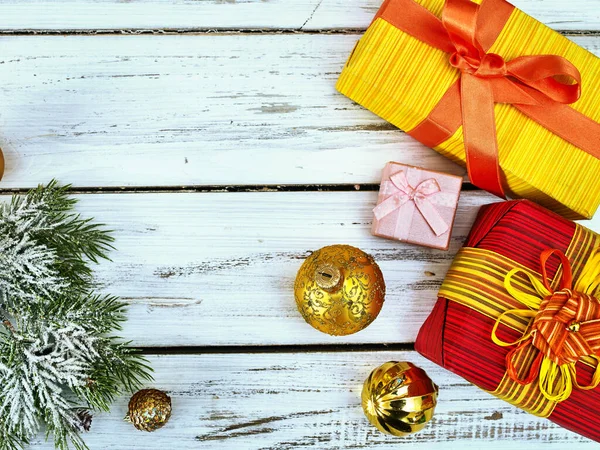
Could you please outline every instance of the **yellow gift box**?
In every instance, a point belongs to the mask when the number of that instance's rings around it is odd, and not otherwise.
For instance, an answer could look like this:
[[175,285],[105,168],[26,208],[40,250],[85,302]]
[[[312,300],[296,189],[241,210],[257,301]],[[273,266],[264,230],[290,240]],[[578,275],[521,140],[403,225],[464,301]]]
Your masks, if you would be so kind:
[[[430,146],[443,155],[464,166],[475,160],[482,168],[489,164],[477,154],[477,134],[487,139],[485,116],[481,120],[483,129],[464,133],[465,109],[481,107],[470,92],[471,100],[465,100],[465,92],[472,85],[466,82],[481,75],[490,85],[495,99],[489,108],[497,144],[498,179],[507,195],[514,198],[528,198],[569,218],[591,218],[600,204],[600,108],[600,98],[596,95],[600,82],[600,59],[503,0],[415,0],[386,0],[372,24],[355,47],[336,85],[338,91]],[[445,10],[451,5],[467,12],[464,16],[470,21],[468,11],[481,9],[489,1],[487,19],[502,20],[496,36],[488,28],[486,37],[490,43],[485,62],[496,72],[480,70],[484,63],[478,60],[474,69],[463,70],[459,65],[470,57],[461,50],[451,54],[428,43],[428,33],[434,35],[437,29],[436,17],[444,19]],[[563,91],[573,93],[576,83],[581,90],[575,101],[556,101],[544,98],[540,105],[529,108],[549,117],[547,122],[567,132],[553,131],[532,118],[521,100],[497,101],[496,92],[501,81],[514,85],[538,98],[531,90],[549,88],[551,98],[559,97]],[[440,106],[455,86],[460,86],[463,119],[454,130],[442,123],[436,127],[447,133],[441,142],[436,142],[431,127],[423,131],[423,126],[434,114],[444,119],[444,108]],[[562,61],[556,64],[562,68],[570,63],[580,75],[580,79],[574,81],[562,74],[573,72],[557,70],[549,76],[544,67],[549,57],[539,56],[529,73],[535,73],[522,83],[518,66],[512,73],[511,68],[520,64],[522,57],[531,55],[554,55]],[[417,10],[425,8],[432,14],[421,23],[412,24],[413,8],[407,1],[415,4]],[[449,29],[449,35],[453,45],[463,43]],[[498,19],[488,12],[494,7],[498,15],[506,14],[505,19]],[[482,181],[475,184],[487,190],[486,174]],[[465,135],[471,135],[471,141],[465,150]],[[393,19],[395,14],[403,24],[400,29]],[[474,16],[478,27],[483,19]],[[505,65],[496,71],[493,64]],[[540,81],[539,72],[548,77]],[[576,115],[573,125],[568,121]],[[578,145],[583,140],[588,147]]]

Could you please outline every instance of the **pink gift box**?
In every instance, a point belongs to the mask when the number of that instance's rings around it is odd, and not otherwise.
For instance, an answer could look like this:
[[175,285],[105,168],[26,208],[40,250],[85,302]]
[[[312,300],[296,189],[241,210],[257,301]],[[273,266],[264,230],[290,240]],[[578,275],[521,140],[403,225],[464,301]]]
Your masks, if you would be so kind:
[[383,171],[381,185],[377,205],[373,211],[375,216],[372,228],[373,235],[443,250],[448,249],[455,215],[462,185],[462,177],[447,174],[393,162],[388,162]]

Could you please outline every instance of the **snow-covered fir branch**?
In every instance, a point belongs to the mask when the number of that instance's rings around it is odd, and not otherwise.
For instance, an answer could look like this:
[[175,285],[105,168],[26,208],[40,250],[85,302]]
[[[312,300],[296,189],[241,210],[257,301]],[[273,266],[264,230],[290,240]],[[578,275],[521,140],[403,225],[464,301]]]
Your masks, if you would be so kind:
[[11,297],[22,299],[34,300],[37,296],[47,296],[58,293],[68,285],[67,281],[59,277],[55,266],[56,252],[42,244],[38,244],[33,238],[36,234],[49,231],[59,226],[60,222],[52,222],[45,210],[45,196],[37,197],[16,198],[10,203],[2,205],[0,209],[0,272],[0,304],[7,306],[11,304]]
[[107,409],[113,399],[125,389],[132,390],[149,378],[150,369],[141,357],[109,333],[119,329],[125,319],[124,304],[114,297],[95,294],[90,263],[106,257],[112,241],[110,234],[100,226],[73,213],[74,201],[67,196],[67,189],[53,182],[45,187],[41,186],[22,197],[17,197],[0,207],[0,450],[17,449],[26,445],[43,427],[59,449],[67,449],[70,445],[77,449],[86,449],[85,444],[78,434],[81,428],[78,413],[83,409]]

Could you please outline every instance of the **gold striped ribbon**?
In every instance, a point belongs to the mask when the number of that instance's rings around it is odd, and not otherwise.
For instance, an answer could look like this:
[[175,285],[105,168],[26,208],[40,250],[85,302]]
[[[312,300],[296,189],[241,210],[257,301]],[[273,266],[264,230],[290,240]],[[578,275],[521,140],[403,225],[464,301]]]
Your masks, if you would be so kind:
[[[565,269],[561,266],[546,288],[542,282],[543,274],[532,270],[500,254],[484,249],[464,247],[457,255],[441,287],[439,296],[458,303],[474,310],[499,323],[529,337],[532,321],[542,301],[540,297],[559,290]],[[518,383],[507,372],[492,394],[535,415],[549,417],[558,401],[563,400],[567,390],[565,379],[557,375],[560,371],[558,364],[554,369],[547,363],[540,383]],[[600,245],[600,236],[577,224],[574,236],[565,254],[569,261],[574,282],[573,290],[591,296],[596,293],[600,284],[600,253],[596,250]],[[516,378],[524,380],[541,352],[534,345],[521,347],[517,356]],[[582,357],[581,362],[591,367],[597,367],[598,360],[593,356]],[[507,314],[512,310],[528,311],[526,314]],[[576,378],[571,377],[571,381],[577,386]],[[596,377],[594,383],[600,380]]]

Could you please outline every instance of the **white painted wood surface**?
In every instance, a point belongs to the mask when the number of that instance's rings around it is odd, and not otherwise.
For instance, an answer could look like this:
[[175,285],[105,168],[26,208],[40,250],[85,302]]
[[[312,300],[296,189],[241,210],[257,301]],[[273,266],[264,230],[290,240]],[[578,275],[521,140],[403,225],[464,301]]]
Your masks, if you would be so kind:
[[31,36],[3,37],[0,43],[0,79],[4,80],[0,91],[2,140],[8,170],[2,183],[6,187],[31,186],[54,176],[80,186],[156,186],[160,185],[378,183],[384,163],[395,158],[408,163],[459,173],[465,171],[336,92],[333,85],[359,35],[184,36]]
[[[413,343],[420,327],[435,303],[438,289],[455,254],[464,241],[481,205],[497,201],[494,196],[478,191],[467,191],[462,194],[449,251],[445,252],[374,237],[369,233],[377,192],[320,192],[188,193],[79,195],[78,211],[111,226],[115,231],[117,251],[111,254],[112,262],[102,262],[96,272],[103,289],[131,303],[129,317],[121,335],[141,347],[341,344],[352,343]],[[292,290],[297,271],[310,251],[335,243],[354,245],[373,255],[381,267],[387,286],[386,301],[378,319],[364,331],[345,337],[332,337],[315,330],[305,323],[296,308]],[[586,225],[600,232],[600,217]]]
[[[122,36],[4,36],[0,41],[0,144],[6,155],[7,172],[1,186],[7,188],[30,187],[56,176],[79,187],[116,186],[172,186],[246,184],[294,184],[379,183],[382,165],[393,160],[463,175],[463,169],[425,147],[335,91],[334,84],[345,61],[359,35],[208,35]],[[573,40],[600,55],[600,37],[578,36]]]
[[[280,29],[310,31],[314,30],[363,29],[367,27],[383,0],[151,0],[150,0],[3,0],[0,4],[1,30],[118,30],[141,29],[167,30],[228,29]],[[600,26],[600,11],[597,0],[566,1],[562,0],[512,0],[513,4],[532,16],[556,29],[563,30],[598,30]]]
[[[414,352],[358,352],[320,353],[218,354],[150,357],[156,372],[156,387],[166,390],[172,398],[173,416],[165,428],[153,433],[139,432],[122,420],[127,411],[127,399],[121,399],[115,404],[111,413],[96,417],[92,425],[93,431],[85,436],[93,450],[143,449],[147,450],[246,449],[362,449],[369,448],[386,449],[453,450],[467,448],[497,450],[505,449],[520,450],[542,449],[562,450],[573,448],[581,450],[597,448],[597,444],[563,429],[547,421],[525,413],[470,385],[460,378],[426,360]],[[409,360],[421,366],[440,387],[440,396],[435,416],[427,428],[412,436],[400,438],[383,435],[370,425],[363,415],[360,403],[361,385],[372,369],[389,360]],[[46,444],[33,447],[48,450],[53,447]]]
[[[466,237],[480,205],[495,201],[491,195],[478,192],[463,192],[449,253],[372,237],[369,231],[377,192],[268,192],[259,193],[145,194],[82,195],[79,210],[115,228],[117,252],[112,253],[112,262],[102,263],[96,273],[107,292],[124,297],[131,305],[129,318],[122,335],[138,346],[193,346],[361,343],[413,343],[419,328],[433,306],[439,286],[454,255]],[[298,313],[293,295],[293,283],[299,267],[311,251],[334,243],[354,245],[373,255],[380,265],[388,288],[386,302],[379,318],[365,331],[346,337],[332,337],[312,329]]]
[[[359,352],[354,344],[411,343],[436,298],[436,291],[453,256],[467,234],[479,206],[496,199],[479,191],[463,192],[449,253],[373,238],[369,231],[376,192],[279,192],[225,193],[189,193],[177,187],[358,184],[378,183],[384,162],[395,160],[458,174],[464,171],[335,92],[334,84],[348,55],[382,0],[0,0],[0,119],[0,144],[7,158],[7,172],[0,189],[27,188],[55,177],[78,188],[170,188],[160,193],[100,193],[79,195],[78,209],[115,229],[117,251],[97,268],[101,288],[130,302],[129,320],[122,334],[140,347],[193,347],[205,353],[150,356],[156,371],[155,387],[165,389],[173,396],[174,416],[165,428],[153,434],[140,433],[122,421],[128,398],[120,398],[110,414],[99,414],[86,438],[92,449],[209,449],[374,448],[455,449],[467,447],[497,449],[587,449],[597,445],[547,422],[516,410],[411,352]],[[359,246],[377,258],[387,280],[388,296],[380,317],[365,331],[345,338],[332,338],[309,328],[296,311],[291,288],[297,269],[310,251],[336,242]],[[367,424],[359,407],[361,383],[372,368],[390,359],[407,359],[422,365],[442,389],[435,421],[420,434],[403,439],[385,437]],[[514,0],[515,5],[558,30],[584,32],[571,38],[600,55],[600,10],[597,0]],[[348,344],[348,352],[321,352],[323,344]],[[221,350],[220,346],[240,346],[237,353]],[[586,224],[600,232],[600,218]],[[260,353],[244,352],[244,346],[260,347]],[[281,344],[299,352],[279,353]],[[39,440],[31,448],[52,448]]]

